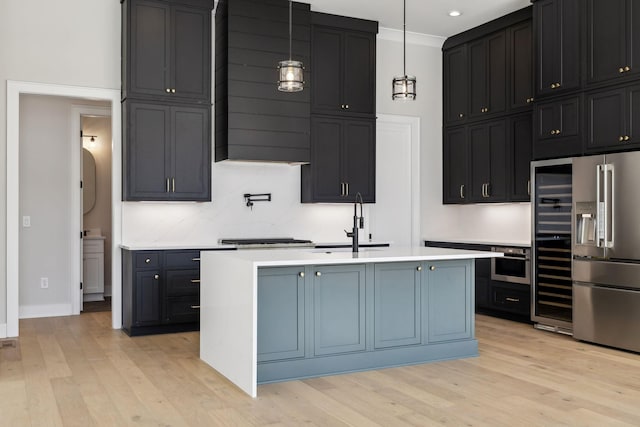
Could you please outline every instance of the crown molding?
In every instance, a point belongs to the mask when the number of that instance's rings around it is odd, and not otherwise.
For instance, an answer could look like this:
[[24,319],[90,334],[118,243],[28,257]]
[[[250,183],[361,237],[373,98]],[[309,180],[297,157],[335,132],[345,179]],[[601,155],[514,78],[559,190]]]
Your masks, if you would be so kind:
[[[426,34],[406,31],[406,40],[407,44],[422,45],[441,49],[446,37],[435,36]],[[378,38],[381,39],[403,43],[403,31],[395,29],[380,27],[379,29]]]

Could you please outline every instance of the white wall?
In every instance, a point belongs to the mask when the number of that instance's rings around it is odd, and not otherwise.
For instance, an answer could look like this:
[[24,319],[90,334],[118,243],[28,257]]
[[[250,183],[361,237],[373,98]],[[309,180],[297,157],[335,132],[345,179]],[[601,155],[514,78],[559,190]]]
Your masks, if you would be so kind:
[[[120,89],[120,5],[118,1],[93,0],[66,0],[60,3],[42,0],[23,0],[19,1],[0,1],[0,90],[0,165],[6,165],[6,80],[16,80],[115,89]],[[6,223],[6,175],[0,172],[0,223]],[[6,281],[3,273],[0,277],[0,326],[6,322]],[[6,271],[6,227],[0,227],[0,271]]]
[[92,153],[96,164],[95,192],[96,196],[95,204],[92,210],[83,215],[83,229],[100,228],[105,239],[104,246],[104,273],[105,295],[111,296],[111,259],[112,229],[111,178],[112,157],[111,140],[111,117],[82,117],[82,130],[85,135],[97,135],[96,141],[91,142],[89,138],[83,138],[83,146]]
[[[394,76],[402,75],[402,44],[394,41],[378,39],[377,66],[377,113],[410,115],[421,117],[421,234],[425,239],[438,240],[452,239],[473,241],[482,240],[511,242],[513,241],[530,241],[530,203],[487,205],[442,205],[442,55],[438,39],[407,34],[407,74],[417,76],[417,97],[415,101],[400,102],[391,100],[391,83]],[[393,33],[382,29],[381,33],[394,37]]]

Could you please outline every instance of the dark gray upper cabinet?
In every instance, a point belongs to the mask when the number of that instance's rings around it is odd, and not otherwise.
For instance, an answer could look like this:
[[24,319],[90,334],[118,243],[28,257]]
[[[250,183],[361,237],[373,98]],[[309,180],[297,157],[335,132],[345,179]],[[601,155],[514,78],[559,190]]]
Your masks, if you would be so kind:
[[444,133],[443,148],[443,204],[459,204],[469,202],[469,171],[469,153],[467,137],[467,126],[446,129]]
[[312,148],[310,165],[302,165],[302,187],[301,202],[354,203],[357,192],[361,193],[364,202],[371,203],[375,202],[375,121],[368,119],[343,118],[328,116],[317,116],[312,119]]
[[580,12],[579,8],[581,0],[539,0],[534,3],[534,16],[536,43],[536,97],[542,96],[579,88],[581,83],[580,63]]
[[210,106],[168,105],[154,103],[143,103],[127,99],[123,104],[123,114],[126,126],[123,142],[123,200],[134,201],[150,200],[155,201],[211,201]]
[[312,100],[312,113],[317,114],[335,114],[368,117],[375,117],[376,61],[376,37],[378,26],[377,22],[320,13],[312,13],[312,66],[313,71],[311,80]]
[[640,96],[640,85],[634,85],[588,93],[586,97],[587,111],[587,119],[589,123],[586,149],[591,152],[602,152],[620,150],[637,149],[640,142]]
[[530,108],[531,104],[534,100],[533,55],[533,45],[532,22],[530,20],[513,26],[509,28],[509,49],[510,59],[509,63],[510,69],[510,80],[509,109],[514,110],[524,108]]
[[506,34],[504,30],[468,44],[469,64],[469,100],[470,104],[469,113],[470,117],[486,116],[504,112],[506,108],[507,76],[507,51]]
[[310,65],[310,24],[311,14],[309,4],[293,2],[292,33],[292,59],[302,61],[305,68],[305,88],[302,92],[289,93],[277,91],[278,63],[289,58],[289,3],[285,0],[220,0],[216,10],[215,131],[215,159],[294,162],[308,162],[310,138],[310,103],[311,91],[309,84],[316,72]]
[[469,144],[471,163],[471,179],[469,185],[469,200],[473,202],[503,202],[507,200],[507,161],[507,129],[505,119],[480,123],[469,127]]
[[594,0],[587,0],[587,81],[591,83],[634,76],[635,78],[640,72],[640,7],[631,0],[610,0],[606,1]]
[[581,111],[582,95],[574,95],[542,103],[536,103],[534,110],[534,134],[533,155],[535,159],[557,158],[578,155],[582,154],[581,125]]
[[463,44],[459,46],[443,51],[444,75],[444,118],[445,124],[454,124],[464,122],[468,115],[468,78],[467,45]]
[[509,201],[529,201],[531,189],[530,174],[530,163],[532,159],[533,130],[532,117],[532,113],[527,113],[511,117],[509,123],[509,135],[510,171],[511,181]]
[[168,101],[210,103],[211,94],[211,10],[213,6],[212,0],[121,0],[122,4],[123,29],[122,50],[122,98],[153,99]]

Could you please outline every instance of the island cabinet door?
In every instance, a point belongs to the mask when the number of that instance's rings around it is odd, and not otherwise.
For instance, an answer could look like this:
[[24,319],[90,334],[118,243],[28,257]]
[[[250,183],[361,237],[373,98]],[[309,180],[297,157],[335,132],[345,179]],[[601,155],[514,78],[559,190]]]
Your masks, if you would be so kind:
[[427,338],[429,343],[434,343],[462,339],[473,338],[473,314],[472,303],[473,299],[472,276],[474,272],[472,261],[441,261],[439,262],[426,262],[425,286],[427,294]]
[[354,265],[313,267],[313,290],[314,352],[316,356],[366,350],[365,303],[365,266],[361,264]]
[[260,268],[258,274],[258,298],[257,311],[258,315],[257,330],[257,357],[259,362],[305,357],[304,334],[305,290],[304,267],[288,267],[282,268],[274,267],[272,268]]
[[384,263],[374,265],[374,348],[382,348],[409,345],[420,344],[421,340],[421,274],[422,268],[421,263]]

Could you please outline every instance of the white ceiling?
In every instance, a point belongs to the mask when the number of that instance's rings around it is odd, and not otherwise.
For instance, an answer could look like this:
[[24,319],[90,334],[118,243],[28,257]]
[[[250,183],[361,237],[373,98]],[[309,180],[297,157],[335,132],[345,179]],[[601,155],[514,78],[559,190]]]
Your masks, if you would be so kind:
[[[446,37],[459,33],[514,11],[530,5],[530,0],[406,0],[407,18],[407,31],[437,36]],[[396,29],[402,29],[403,13],[403,0],[297,0],[311,4],[311,10],[315,11],[373,20],[377,20],[380,27]],[[448,12],[454,9],[458,10],[463,14],[456,18],[448,17]]]

